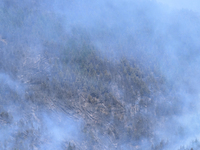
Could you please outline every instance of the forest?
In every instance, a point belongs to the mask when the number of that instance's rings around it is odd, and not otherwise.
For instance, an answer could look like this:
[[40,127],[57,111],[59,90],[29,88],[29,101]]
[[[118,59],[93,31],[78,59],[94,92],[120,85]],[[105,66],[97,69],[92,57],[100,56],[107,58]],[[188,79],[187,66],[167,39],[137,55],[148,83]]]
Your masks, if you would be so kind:
[[199,78],[200,72],[199,68],[200,58],[200,13],[185,9],[171,9],[153,0],[134,1],[124,0],[80,1],[48,0],[20,0],[1,0],[0,5],[0,150],[41,150],[46,149],[51,150],[173,150],[196,150],[200,149],[199,135],[198,131],[200,126],[199,113]]

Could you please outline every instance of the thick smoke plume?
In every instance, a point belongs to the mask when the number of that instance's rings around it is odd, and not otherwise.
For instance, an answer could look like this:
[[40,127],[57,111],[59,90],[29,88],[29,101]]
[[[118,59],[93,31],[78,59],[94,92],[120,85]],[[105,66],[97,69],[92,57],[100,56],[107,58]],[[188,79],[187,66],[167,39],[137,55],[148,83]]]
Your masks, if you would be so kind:
[[199,67],[200,61],[200,17],[198,12],[184,8],[171,8],[153,0],[95,0],[41,0],[1,0],[0,5],[0,149],[10,150],[14,149],[27,150],[46,149],[87,150],[91,149],[106,150],[114,149],[121,150],[193,150],[200,149],[199,136],[198,130],[200,126],[199,113],[199,96],[200,71]]

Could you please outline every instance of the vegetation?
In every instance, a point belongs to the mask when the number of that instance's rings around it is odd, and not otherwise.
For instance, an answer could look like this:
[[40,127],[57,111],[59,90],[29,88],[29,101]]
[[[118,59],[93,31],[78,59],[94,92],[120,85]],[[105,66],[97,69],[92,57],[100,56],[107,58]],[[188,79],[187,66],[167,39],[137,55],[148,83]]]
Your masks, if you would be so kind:
[[[45,145],[54,143],[50,135],[46,135],[46,129],[42,127],[43,119],[43,112],[53,112],[56,116],[60,111],[67,116],[84,119],[84,125],[81,131],[84,137],[80,143],[76,141],[71,142],[70,139],[62,139],[62,149],[72,150],[76,149],[110,149],[114,148],[122,149],[120,145],[133,146],[129,149],[142,149],[143,142],[146,141],[152,145],[151,150],[158,150],[165,149],[169,144],[160,138],[158,144],[156,138],[155,127],[162,127],[168,122],[167,118],[180,114],[182,110],[180,96],[175,94],[179,83],[184,80],[184,77],[177,76],[177,82],[178,83],[172,83],[163,75],[161,70],[163,66],[157,63],[160,61],[153,60],[152,54],[145,51],[139,46],[143,45],[143,34],[149,40],[149,29],[142,29],[135,34],[139,37],[135,42],[139,44],[130,50],[130,56],[125,55],[121,55],[115,58],[103,53],[106,50],[97,47],[86,30],[82,27],[75,26],[70,30],[70,34],[66,31],[62,21],[55,13],[50,13],[37,7],[37,1],[30,1],[27,5],[19,6],[15,0],[4,0],[5,5],[4,8],[0,8],[0,22],[5,22],[0,25],[0,33],[2,36],[0,39],[0,71],[2,72],[0,80],[0,105],[6,109],[0,107],[0,132],[9,128],[13,133],[8,133],[4,141],[0,139],[0,149],[44,149]],[[192,148],[181,147],[180,150],[194,149],[199,148],[198,141],[193,143]],[[117,48],[118,44],[116,47],[116,55],[120,50],[123,54],[125,47]],[[20,112],[20,117],[16,117],[16,112]],[[162,41],[157,39],[159,45]],[[147,44],[146,48],[152,46]],[[176,72],[177,75],[182,73]],[[141,51],[141,55],[137,55]]]

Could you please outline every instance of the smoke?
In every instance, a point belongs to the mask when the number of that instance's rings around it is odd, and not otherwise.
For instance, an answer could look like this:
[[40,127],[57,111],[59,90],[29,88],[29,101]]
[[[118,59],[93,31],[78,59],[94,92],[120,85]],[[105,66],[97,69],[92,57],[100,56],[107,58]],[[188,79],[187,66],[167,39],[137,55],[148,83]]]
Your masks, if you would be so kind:
[[152,149],[199,149],[199,109],[199,61],[200,19],[196,4],[187,5],[186,0],[179,5],[174,4],[172,9],[156,1],[144,0],[140,1],[120,0],[83,1],[45,0],[41,1],[37,0],[20,1],[14,0],[1,0],[0,5],[0,91],[0,141],[1,149]]
[[177,0],[171,1],[173,0],[166,0],[168,1],[164,0],[156,0],[159,2],[169,6],[170,7],[172,7],[174,9],[186,9],[194,11],[199,13],[199,9],[198,8],[200,5],[199,1],[195,0],[191,1],[184,0],[184,1]]

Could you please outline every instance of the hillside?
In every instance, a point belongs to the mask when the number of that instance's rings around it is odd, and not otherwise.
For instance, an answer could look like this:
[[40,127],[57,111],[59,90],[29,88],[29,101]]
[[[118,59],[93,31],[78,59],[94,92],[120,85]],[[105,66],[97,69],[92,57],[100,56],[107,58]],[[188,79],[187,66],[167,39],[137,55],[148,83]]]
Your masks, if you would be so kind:
[[129,150],[161,150],[171,149],[184,150],[199,149],[198,131],[199,123],[198,115],[199,97],[199,60],[200,19],[198,13],[187,10],[172,10],[154,1],[145,0],[140,2],[120,1],[100,1],[92,2],[86,1],[82,2],[76,1],[50,1],[24,0],[19,2],[15,0],[2,0],[0,4],[0,113],[0,149],[11,150],[61,149],[72,150],[101,150],[106,149]]

